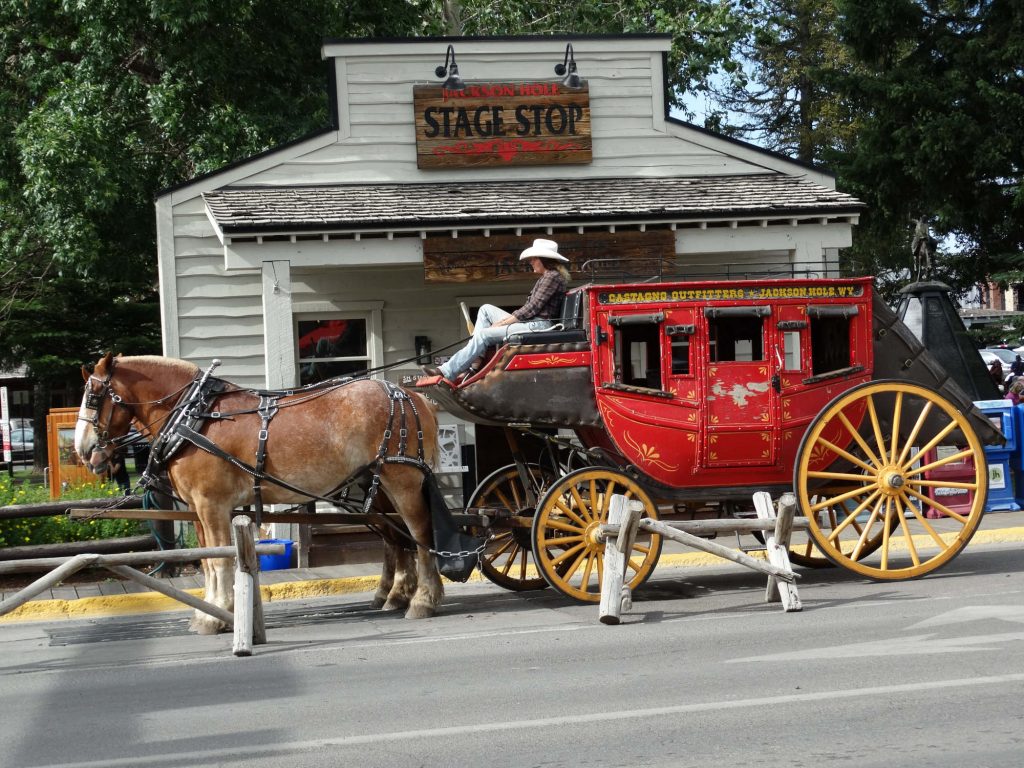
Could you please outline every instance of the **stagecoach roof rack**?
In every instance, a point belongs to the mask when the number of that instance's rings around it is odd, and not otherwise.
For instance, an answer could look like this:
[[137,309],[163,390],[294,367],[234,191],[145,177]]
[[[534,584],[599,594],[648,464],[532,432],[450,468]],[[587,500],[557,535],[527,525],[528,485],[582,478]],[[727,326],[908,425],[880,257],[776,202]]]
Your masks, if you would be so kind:
[[585,261],[579,270],[580,277],[595,283],[626,282],[630,283],[754,279],[803,279],[846,278],[864,275],[837,263],[779,261],[773,262],[716,262],[679,264],[673,260],[664,259],[653,265],[650,258],[633,259],[613,258],[602,258]]

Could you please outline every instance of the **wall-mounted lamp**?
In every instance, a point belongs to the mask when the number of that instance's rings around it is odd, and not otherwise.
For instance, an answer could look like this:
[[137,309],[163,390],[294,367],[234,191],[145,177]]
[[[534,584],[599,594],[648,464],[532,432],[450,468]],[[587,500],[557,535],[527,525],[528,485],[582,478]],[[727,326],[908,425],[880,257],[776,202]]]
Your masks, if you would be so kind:
[[430,338],[426,336],[415,336],[414,342],[417,359],[417,364],[424,365],[428,365],[432,363],[431,355],[432,349],[432,343]]
[[574,59],[574,51],[571,43],[567,43],[563,63],[556,64],[554,68],[555,75],[564,76],[562,81],[565,86],[571,88],[580,88],[582,81],[577,71],[577,66]]
[[452,45],[448,45],[446,53],[445,64],[436,68],[435,73],[437,77],[447,77],[442,86],[448,90],[459,91],[464,89],[465,85],[459,74],[458,66],[456,62],[454,49]]

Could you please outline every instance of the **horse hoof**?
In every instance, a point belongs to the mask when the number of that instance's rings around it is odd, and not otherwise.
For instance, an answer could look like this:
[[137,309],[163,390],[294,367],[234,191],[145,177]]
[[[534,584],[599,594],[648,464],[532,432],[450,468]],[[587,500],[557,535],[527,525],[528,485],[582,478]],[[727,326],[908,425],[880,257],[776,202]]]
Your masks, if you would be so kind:
[[376,597],[371,601],[370,608],[372,610],[377,610],[382,609],[385,604],[386,599],[381,597]]
[[404,610],[408,607],[409,603],[408,599],[396,598],[389,598],[382,606],[381,610],[386,611],[399,611]]
[[430,618],[435,615],[435,609],[429,605],[413,604],[409,608],[405,615],[405,619],[419,619]]
[[212,619],[194,618],[190,623],[190,630],[199,635],[212,635],[217,634],[225,630],[225,626],[222,622]]

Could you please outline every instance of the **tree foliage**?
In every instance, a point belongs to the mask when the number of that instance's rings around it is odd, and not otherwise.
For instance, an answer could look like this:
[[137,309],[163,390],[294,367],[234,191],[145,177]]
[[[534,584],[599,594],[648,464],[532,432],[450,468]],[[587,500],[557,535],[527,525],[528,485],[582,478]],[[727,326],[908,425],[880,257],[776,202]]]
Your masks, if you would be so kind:
[[157,191],[328,125],[325,66],[318,53],[324,36],[403,36],[422,31],[427,3],[413,0],[309,0],[299,5],[279,0],[17,0],[0,0],[0,172],[0,365],[27,364],[34,378],[55,382],[67,377],[83,359],[94,359],[107,348],[134,354],[159,350],[154,200]]
[[709,125],[804,160],[825,165],[836,173],[839,186],[868,204],[846,256],[852,268],[897,282],[909,278],[911,221],[925,216],[944,247],[937,276],[962,292],[989,277],[1019,283],[1024,275],[1024,195],[1021,190],[1024,116],[1024,6],[1012,0],[758,0],[743,8],[751,32],[737,45],[734,55],[743,66],[712,88],[716,107]]
[[668,68],[670,99],[677,108],[686,110],[685,94],[706,89],[708,76],[717,69],[733,69],[732,50],[746,30],[746,20],[736,10],[748,0],[731,3],[724,0],[619,0],[615,2],[586,2],[570,3],[553,0],[463,0],[459,4],[449,0],[444,5],[457,7],[457,11],[447,13],[447,19],[458,18],[460,35],[505,35],[562,33],[591,34],[662,33],[673,36]]
[[958,256],[947,261],[954,278],[973,284],[1000,272],[1019,283],[1024,265],[1024,140],[1024,6],[1013,0],[836,0],[841,12],[840,33],[863,68],[857,77],[840,80],[839,85],[863,118],[854,148],[842,158],[842,180],[870,206],[873,228],[883,240],[906,232],[910,217],[929,216],[939,237],[956,238]]

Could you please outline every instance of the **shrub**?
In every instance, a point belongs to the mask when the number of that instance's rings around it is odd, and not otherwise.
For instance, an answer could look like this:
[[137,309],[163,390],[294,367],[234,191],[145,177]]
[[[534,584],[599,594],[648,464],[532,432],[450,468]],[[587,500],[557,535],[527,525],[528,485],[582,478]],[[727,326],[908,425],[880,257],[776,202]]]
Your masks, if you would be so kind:
[[[145,522],[133,520],[105,519],[88,520],[59,516],[0,520],[0,548],[7,547],[104,539],[138,535],[144,532]],[[16,482],[7,477],[0,477],[0,506],[37,503],[50,501],[48,489],[44,486]],[[61,500],[69,500],[114,497],[122,494],[115,483],[98,483],[70,487],[61,494]]]

